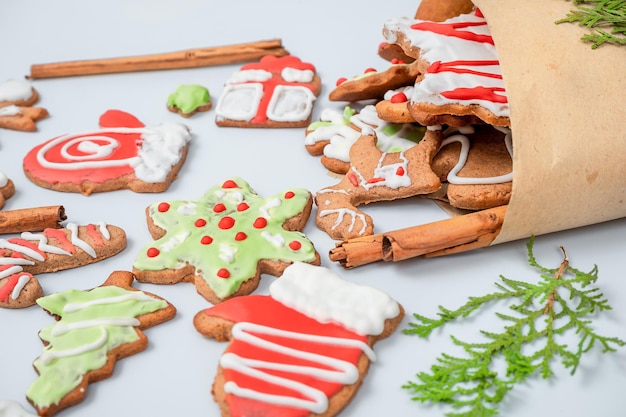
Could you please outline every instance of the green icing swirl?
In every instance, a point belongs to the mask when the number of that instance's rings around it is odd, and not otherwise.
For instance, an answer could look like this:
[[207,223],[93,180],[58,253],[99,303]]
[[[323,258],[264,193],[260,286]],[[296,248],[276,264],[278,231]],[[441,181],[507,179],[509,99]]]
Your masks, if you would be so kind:
[[[292,189],[293,197],[286,198],[285,193],[265,198],[258,196],[242,178],[232,178],[238,188],[224,188],[220,185],[212,187],[197,201],[168,201],[169,209],[164,212],[159,211],[160,202],[149,207],[149,215],[155,225],[165,230],[166,234],[156,241],[145,246],[140,252],[133,265],[136,270],[157,271],[182,268],[187,265],[195,266],[196,271],[219,298],[225,298],[235,292],[243,282],[256,275],[258,261],[263,260],[297,261],[310,262],[316,258],[315,248],[302,232],[284,230],[283,223],[303,211],[310,198],[310,193],[304,189]],[[219,228],[220,221],[228,216],[235,220],[235,226],[229,229]],[[258,217],[267,219],[267,225],[260,230],[252,225]],[[266,237],[268,234],[284,243],[279,245],[270,243]],[[224,204],[225,212],[215,213],[214,206]],[[236,235],[242,232],[248,237],[237,242]],[[209,244],[202,244],[202,238],[209,236],[213,241]],[[227,270],[230,276],[225,278],[219,276],[219,271]],[[245,202],[250,208],[238,212],[238,207]],[[149,256],[150,250],[156,248],[160,253],[156,256]],[[290,249],[289,242],[297,242],[298,249]],[[195,222],[199,219],[207,222],[199,227]]]
[[[33,364],[39,376],[27,390],[27,396],[38,408],[44,408],[57,403],[66,395],[78,386],[86,373],[101,368],[107,361],[107,352],[119,346],[136,341],[139,337],[134,326],[121,324],[139,316],[159,310],[168,306],[166,301],[151,297],[140,291],[131,291],[115,286],[102,286],[88,291],[70,290],[39,298],[36,302],[46,310],[60,318],[56,323],[41,330],[39,336],[47,344],[42,355]],[[83,304],[81,308],[74,311],[68,310],[68,306],[96,301],[93,305]],[[85,348],[84,353],[77,352],[81,347]]]

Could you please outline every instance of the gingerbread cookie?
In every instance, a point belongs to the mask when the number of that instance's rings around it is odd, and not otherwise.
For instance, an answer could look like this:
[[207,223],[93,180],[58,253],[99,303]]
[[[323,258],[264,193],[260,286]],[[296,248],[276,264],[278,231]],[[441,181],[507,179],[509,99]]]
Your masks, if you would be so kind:
[[8,178],[4,172],[0,171],[0,210],[5,206],[6,200],[13,196],[15,192],[15,188],[14,184],[11,179]]
[[433,158],[439,148],[442,138],[440,129],[430,128],[419,143],[405,151],[388,153],[380,151],[376,146],[376,135],[362,135],[350,148],[350,169],[338,184],[319,190],[315,196],[315,202],[318,208],[316,218],[317,226],[333,239],[342,240],[372,234],[374,226],[372,218],[356,208],[360,205],[380,201],[386,201],[431,193],[440,189],[441,181],[431,168]]
[[309,124],[314,103],[321,90],[321,81],[313,65],[302,61],[294,56],[289,55],[281,57],[265,56],[258,62],[244,65],[227,81],[223,91],[216,105],[216,117],[215,121],[218,126],[243,127],[268,127],[272,128],[305,127]]
[[33,365],[39,376],[28,389],[26,395],[28,400],[42,417],[47,417],[82,401],[86,395],[89,384],[110,377],[114,369],[116,361],[144,350],[148,342],[143,330],[164,322],[174,317],[176,313],[175,307],[165,300],[153,294],[132,288],[133,274],[125,271],[117,271],[112,273],[102,285],[88,291],[68,290],[40,298],[36,301],[42,308],[55,317],[56,322],[40,331],[39,336],[45,345],[43,353],[34,361]]
[[60,135],[35,147],[24,157],[23,166],[27,177],[36,184],[44,188],[67,192],[77,192],[87,195],[96,192],[104,192],[125,189],[144,193],[165,191],[176,177],[186,158],[190,137],[189,129],[185,125],[173,123],[163,124],[147,127],[133,115],[117,110],[109,110],[100,117],[100,129],[81,133]]
[[456,126],[485,122],[492,125],[509,126],[510,110],[495,45],[484,16],[476,9],[474,12],[460,15],[441,22],[404,18],[394,18],[387,21],[384,26],[383,33],[387,42],[399,44],[406,54],[415,57],[423,77],[417,81],[408,105],[409,109],[415,120],[424,125],[446,124]]
[[378,71],[373,68],[366,69],[363,74],[349,79],[341,78],[337,81],[336,86],[329,94],[329,100],[334,101],[347,101],[351,102],[374,99],[377,100],[382,99],[385,93],[390,90],[415,83],[416,79],[421,76],[420,70],[416,64],[410,63],[408,64],[400,60],[393,60],[391,65],[383,71]]
[[387,122],[378,117],[376,108],[372,105],[367,105],[358,112],[347,105],[341,114],[333,109],[327,109],[322,112],[320,121],[312,123],[306,128],[305,148],[311,155],[321,156],[321,164],[331,171],[340,174],[345,174],[350,168],[350,147],[360,137],[362,133],[374,131],[377,137],[376,147],[383,152],[397,152],[406,150],[413,146],[423,138],[426,128],[414,123],[400,124]]
[[175,91],[168,96],[167,103],[168,110],[177,113],[183,117],[187,118],[198,112],[204,112],[210,110],[212,107],[211,97],[209,91],[206,87],[196,84],[180,85]]
[[194,325],[201,334],[219,341],[230,341],[220,360],[212,391],[223,416],[237,417],[250,416],[322,416],[329,417],[337,415],[354,397],[375,357],[373,346],[377,341],[392,334],[405,314],[402,306],[386,294],[376,289],[346,281],[327,268],[300,263],[295,263],[286,269],[282,277],[274,281],[270,287],[270,295],[253,295],[235,298],[200,312],[194,317]]
[[512,139],[510,129],[485,125],[476,125],[448,129],[439,151],[433,160],[433,171],[439,175],[441,180],[447,182],[447,200],[453,207],[470,210],[480,210],[503,205],[509,202],[512,190]]
[[47,110],[43,108],[32,107],[39,99],[39,94],[31,85],[28,81],[8,80],[0,85],[0,128],[22,131],[37,131],[36,122],[48,116]]
[[409,97],[413,95],[414,86],[410,85],[387,91],[384,95],[382,100],[376,103],[375,105],[378,116],[383,120],[393,123],[415,123],[415,120],[413,116],[410,112],[408,106]]
[[47,228],[41,233],[23,232],[19,238],[0,239],[0,307],[11,308],[22,308],[32,306],[37,299],[43,295],[43,290],[35,275],[74,268],[100,261],[115,255],[123,250],[126,246],[126,234],[121,228],[101,222],[82,226],[71,223],[60,229]]
[[177,201],[156,203],[147,208],[148,227],[155,241],[142,248],[132,267],[139,281],[162,284],[172,284],[180,282],[194,282],[198,292],[211,303],[217,303],[229,298],[250,293],[257,287],[262,274],[280,276],[286,267],[296,261],[320,264],[319,255],[312,244],[301,231],[305,226],[312,208],[312,198],[309,191],[302,189],[292,189],[274,196],[265,198],[258,196],[242,178],[232,178],[212,188],[196,201]]

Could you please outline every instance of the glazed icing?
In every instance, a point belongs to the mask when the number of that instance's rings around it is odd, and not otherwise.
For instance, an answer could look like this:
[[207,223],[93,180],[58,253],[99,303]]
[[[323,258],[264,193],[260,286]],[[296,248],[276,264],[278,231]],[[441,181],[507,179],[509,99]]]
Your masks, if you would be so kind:
[[[22,232],[20,238],[0,239],[0,280],[6,279],[6,283],[0,288],[0,301],[7,302],[10,298],[14,300],[18,298],[22,290],[33,275],[24,271],[22,266],[34,265],[35,261],[44,262],[49,254],[72,256],[78,247],[92,257],[96,257],[95,249],[86,242],[78,237],[78,226],[73,223],[68,223],[65,228],[71,231],[69,241],[64,230],[47,228],[41,233]],[[98,222],[99,239],[110,240],[110,234],[104,222]],[[54,245],[48,244],[48,239],[52,237],[57,241]],[[104,245],[104,241],[100,240],[99,244]],[[25,255],[35,260],[26,259]]]
[[312,145],[321,141],[330,141],[324,148],[323,154],[327,157],[346,162],[350,162],[349,153],[350,147],[362,134],[374,132],[377,138],[377,148],[384,152],[397,152],[409,149],[422,139],[426,128],[415,124],[389,123],[379,118],[374,105],[367,105],[358,113],[347,105],[341,114],[333,109],[325,109],[320,116],[320,121],[310,124],[308,128],[309,133],[305,136],[305,145]]
[[216,106],[216,115],[218,120],[227,119],[262,124],[270,120],[281,122],[295,122],[305,120],[309,117],[316,97],[313,84],[315,73],[315,67],[311,64],[302,62],[299,58],[289,55],[284,57],[266,56],[256,63],[252,63],[242,66],[239,71],[229,78],[220,97]]
[[175,107],[185,114],[190,113],[202,106],[208,105],[211,101],[210,93],[206,87],[196,84],[190,84],[188,85],[181,85],[172,93],[168,96],[167,103],[167,107]]
[[175,164],[179,163],[184,148],[190,139],[189,129],[181,124],[163,124],[147,128],[133,116],[117,110],[111,110],[102,115],[101,120],[102,129],[73,134],[65,134],[50,140],[32,149],[24,159],[24,166],[33,176],[48,182],[59,182],[79,184],[84,181],[101,182],[133,174],[140,180],[150,183],[163,182]]
[[407,18],[392,18],[385,23],[386,40],[390,43],[396,43],[398,33],[402,33],[413,47],[419,48],[421,58],[430,64],[422,80],[418,81],[410,99],[412,103],[430,103],[436,105],[455,104],[479,104],[499,117],[509,117],[510,112],[501,70],[495,45],[484,16],[477,9],[475,12],[461,15],[442,22],[433,22]]
[[28,412],[18,403],[14,401],[6,400],[0,400],[0,417],[37,417],[37,416]]
[[14,116],[22,114],[21,110],[18,106],[14,105],[11,105],[0,108],[0,116]]
[[253,295],[235,298],[205,310],[206,314],[234,322],[231,341],[220,361],[226,379],[225,388],[230,414],[234,417],[250,415],[270,415],[278,417],[298,417],[327,411],[328,399],[346,384],[356,383],[359,375],[356,363],[365,354],[371,361],[375,360],[375,354],[367,342],[367,335],[344,327],[343,322],[351,327],[379,333],[384,326],[385,320],[397,316],[400,312],[398,304],[380,291],[344,281],[329,269],[296,262],[286,269],[282,277],[270,285],[270,296]]
[[256,275],[258,262],[264,259],[291,261],[312,261],[317,257],[312,243],[301,232],[285,230],[282,223],[303,211],[310,198],[310,193],[303,189],[293,189],[276,196],[264,198],[257,195],[242,178],[233,178],[210,189],[198,201],[177,201],[156,203],[150,206],[148,212],[153,223],[167,232],[164,236],[142,248],[132,267],[141,271],[157,271],[182,268],[187,265],[195,266],[197,275],[203,279],[219,298],[225,298],[237,290],[243,282]]
[[24,80],[18,80],[12,79],[4,82],[0,84],[0,101],[8,101],[13,102],[27,100],[33,95],[32,86],[28,81]]
[[85,373],[101,368],[107,361],[107,352],[121,345],[140,339],[134,327],[140,324],[136,317],[162,309],[168,306],[166,301],[149,296],[144,293],[136,294],[132,291],[114,286],[101,286],[88,291],[68,290],[40,298],[36,301],[43,309],[60,318],[55,323],[41,330],[39,336],[46,344],[42,355],[33,362],[39,376],[27,390],[27,397],[37,408],[45,408],[58,403],[64,396],[77,387]]

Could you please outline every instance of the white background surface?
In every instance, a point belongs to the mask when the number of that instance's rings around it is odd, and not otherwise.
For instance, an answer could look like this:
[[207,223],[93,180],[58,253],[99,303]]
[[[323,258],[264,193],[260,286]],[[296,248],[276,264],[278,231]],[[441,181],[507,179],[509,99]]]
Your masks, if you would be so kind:
[[[17,194],[8,201],[4,210],[47,205],[64,204],[70,221],[85,224],[102,220],[125,228],[129,247],[117,257],[82,268],[38,276],[46,294],[70,288],[88,289],[100,285],[113,270],[130,269],[138,250],[149,241],[143,209],[155,201],[199,198],[208,188],[232,176],[244,177],[262,197],[301,186],[314,192],[337,181],[303,147],[303,129],[276,130],[216,128],[213,110],[185,120],[165,108],[166,96],[180,84],[199,83],[208,87],[215,101],[225,81],[241,64],[218,67],[33,81],[42,98],[38,105],[48,109],[51,117],[40,122],[36,134],[0,130],[0,168],[16,183]],[[343,103],[328,103],[327,96],[338,78],[360,74],[367,67],[384,68],[387,64],[375,54],[386,17],[413,15],[418,2],[326,1],[299,3],[284,1],[181,1],[113,0],[98,3],[66,0],[48,1],[39,0],[4,3],[0,17],[0,81],[27,76],[31,64],[155,53],[279,38],[291,53],[316,66],[323,81],[323,91],[315,106],[314,120],[327,105],[342,109]],[[434,317],[438,304],[455,309],[470,296],[492,292],[500,273],[510,278],[535,281],[538,274],[527,265],[525,241],[513,242],[469,253],[437,259],[417,259],[395,264],[378,263],[346,271],[326,257],[334,242],[316,228],[312,217],[305,231],[322,256],[322,264],[339,272],[346,279],[370,285],[386,291],[406,307],[407,316],[393,336],[376,344],[377,358],[355,399],[344,410],[341,416],[441,416],[448,409],[415,403],[401,386],[421,371],[427,371],[440,352],[454,352],[448,334],[476,342],[480,328],[500,329],[488,311],[462,325],[451,326],[425,340],[402,334],[414,312]],[[167,121],[187,123],[193,134],[189,157],[177,180],[162,194],[140,194],[124,191],[88,196],[65,194],[39,188],[25,179],[20,162],[29,148],[61,133],[73,133],[96,128],[99,115],[112,107],[128,111],[148,125]],[[219,413],[209,393],[223,344],[202,337],[192,326],[192,315],[208,306],[191,285],[161,286],[136,285],[166,298],[179,309],[175,319],[146,331],[150,343],[146,351],[118,362],[112,378],[90,385],[85,402],[60,412],[66,416],[213,416]],[[624,415],[626,376],[626,347],[613,354],[589,353],[574,377],[556,363],[556,376],[548,381],[535,378],[514,389],[501,406],[501,415],[509,417],[540,415],[577,417],[590,416],[616,417]],[[615,309],[595,319],[598,333],[626,338],[626,287],[623,259],[626,249],[626,218],[602,224],[536,238],[536,259],[545,267],[557,267],[561,260],[560,244],[566,247],[573,267],[586,271],[597,265],[601,274],[598,284]],[[27,388],[37,376],[31,365],[43,347],[36,333],[53,320],[37,306],[22,310],[0,310],[0,399],[16,400],[33,413],[24,396]],[[400,202],[372,205],[366,209],[375,217],[377,231],[390,230],[444,218],[444,212],[431,201],[412,199]],[[266,293],[273,277],[265,276],[257,293]]]

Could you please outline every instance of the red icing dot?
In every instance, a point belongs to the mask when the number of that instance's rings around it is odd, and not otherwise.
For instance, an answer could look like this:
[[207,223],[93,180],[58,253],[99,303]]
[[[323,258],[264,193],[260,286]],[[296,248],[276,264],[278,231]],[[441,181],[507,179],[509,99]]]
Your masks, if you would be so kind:
[[396,175],[400,176],[404,176],[405,172],[404,168],[401,166],[397,168]]
[[347,81],[347,78],[343,77],[341,78],[339,78],[336,82],[336,86],[338,86],[342,84],[346,81]]
[[390,100],[391,103],[404,103],[408,101],[408,99],[405,93],[404,92],[400,92],[393,95]]
[[222,268],[217,271],[217,276],[221,278],[225,279],[230,277],[230,273],[227,269],[223,268]]
[[289,243],[289,247],[293,250],[296,251],[300,249],[302,245],[301,244],[299,241],[292,241]]
[[368,73],[373,72],[377,72],[377,70],[373,68],[369,67],[371,68],[368,68],[363,72]]
[[232,217],[228,216],[224,216],[218,223],[218,227],[221,229],[225,230],[229,229],[233,227],[235,223],[235,221]]
[[284,196],[286,199],[290,199],[294,197],[295,195],[295,193],[291,191],[287,191],[289,192],[286,192]]
[[353,186],[358,187],[358,180],[353,172],[349,172],[347,175],[347,176],[349,180]]
[[201,239],[201,244],[206,245],[211,244],[213,242],[213,238],[209,236],[203,236]]
[[237,207],[237,211],[241,212],[246,210],[250,207],[249,206],[246,202],[241,202]]
[[207,223],[208,222],[204,219],[197,219],[194,224],[195,224],[196,227],[204,227]]
[[247,235],[243,232],[238,232],[235,236],[235,240],[238,241],[242,241],[246,239],[247,237]]
[[159,212],[167,212],[170,208],[170,204],[166,202],[163,202],[159,204],[157,209],[158,209]]
[[218,213],[222,212],[226,210],[226,206],[222,203],[218,203],[214,206],[213,211],[217,213]]
[[262,217],[258,217],[254,222],[253,225],[256,229],[260,229],[266,227],[268,222],[267,221],[266,219]]
[[152,247],[147,250],[147,256],[151,258],[153,258],[159,255],[160,253],[160,251],[156,248]]
[[231,180],[227,180],[223,183],[222,188],[238,188],[238,186],[235,181]]

